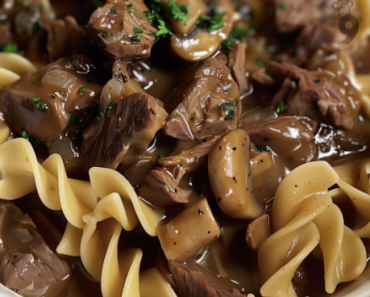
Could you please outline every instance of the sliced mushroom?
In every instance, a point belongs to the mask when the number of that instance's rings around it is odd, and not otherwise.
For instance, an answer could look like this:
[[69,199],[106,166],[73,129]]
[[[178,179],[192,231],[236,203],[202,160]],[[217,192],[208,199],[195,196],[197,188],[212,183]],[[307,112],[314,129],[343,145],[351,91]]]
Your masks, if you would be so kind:
[[203,247],[208,245],[219,237],[221,233],[220,228],[213,215],[206,198],[204,198],[189,205],[179,214],[173,218],[167,218],[162,225],[157,227],[157,231],[160,242],[167,259],[174,259],[175,261],[182,262],[195,254]]
[[208,170],[211,186],[217,202],[221,210],[227,215],[233,218],[240,219],[254,219],[262,215],[264,211],[262,202],[257,199],[254,194],[249,151],[250,149],[250,142],[249,135],[241,129],[232,131],[222,138],[218,144],[214,147],[209,156],[208,164]]
[[265,240],[271,235],[272,235],[272,230],[269,216],[265,214],[265,215],[262,216],[256,219],[251,223],[248,226],[246,234],[246,242],[247,244],[253,252],[257,253],[260,247]]
[[210,57],[217,49],[221,45],[222,40],[226,39],[232,29],[234,8],[229,0],[214,0],[208,5],[212,5],[218,9],[222,13],[226,13],[223,19],[224,26],[216,31],[210,32],[205,29],[196,28],[189,33],[184,35],[177,34],[172,36],[170,41],[172,50],[182,59],[190,61],[199,61]]

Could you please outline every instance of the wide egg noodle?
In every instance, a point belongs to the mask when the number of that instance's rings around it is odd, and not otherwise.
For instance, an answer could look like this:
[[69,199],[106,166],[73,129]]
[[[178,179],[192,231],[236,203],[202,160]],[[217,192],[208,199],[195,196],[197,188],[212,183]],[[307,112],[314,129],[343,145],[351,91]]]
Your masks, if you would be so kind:
[[339,189],[336,189],[330,192],[334,201],[339,200],[349,200],[356,212],[355,219],[356,219],[354,224],[353,229],[359,238],[370,238],[370,215],[368,210],[370,206],[370,182],[369,178],[370,172],[370,159],[363,159],[365,160],[350,163],[340,166],[334,167],[340,177],[338,183]]
[[[162,210],[153,210],[139,199],[128,181],[120,174],[114,170],[101,168],[91,168],[90,173],[90,183],[67,178],[61,157],[55,154],[49,157],[43,164],[39,164],[31,144],[26,139],[18,138],[4,143],[0,147],[0,169],[3,177],[0,183],[0,198],[8,200],[17,199],[37,189],[41,201],[48,207],[55,210],[62,210],[68,221],[67,229],[57,250],[59,253],[74,256],[80,255],[83,263],[87,270],[92,276],[101,281],[103,296],[140,296],[140,283],[139,274],[142,251],[136,248],[122,251],[118,251],[118,243],[122,229],[129,231],[135,228],[140,222],[146,232],[152,236],[156,236],[156,227],[163,214]],[[164,297],[176,295],[168,286],[164,288],[166,281],[162,282],[156,282],[158,288],[152,292],[161,291]],[[150,277],[143,277],[144,282],[152,282]],[[158,273],[152,276],[158,278]]]
[[[321,161],[304,164],[297,168],[281,182],[277,190],[274,200],[272,214],[272,225],[275,233],[262,244],[258,257],[258,261],[261,280],[264,284],[261,289],[262,296],[283,296],[292,297],[296,296],[291,280],[296,270],[303,261],[319,243],[323,254],[325,273],[325,286],[328,293],[333,293],[338,283],[352,280],[362,273],[366,264],[366,253],[363,243],[353,231],[344,226],[342,214],[336,205],[332,205],[332,201],[327,189],[336,183],[339,179],[338,175],[328,163]],[[330,232],[330,240],[326,239]],[[333,229],[331,234],[329,228]]]

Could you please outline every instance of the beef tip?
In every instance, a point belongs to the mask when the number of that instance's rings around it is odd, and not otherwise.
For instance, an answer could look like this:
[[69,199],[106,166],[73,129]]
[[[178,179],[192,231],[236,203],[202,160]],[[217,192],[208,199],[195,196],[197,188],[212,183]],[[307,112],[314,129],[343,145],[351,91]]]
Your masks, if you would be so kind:
[[[86,28],[89,38],[108,54],[112,59],[121,59],[125,61],[129,61],[138,58],[148,58],[151,53],[151,49],[155,39],[155,34],[157,31],[149,22],[146,18],[143,12],[148,10],[142,0],[135,0],[131,1],[123,0],[108,0],[105,5],[97,9],[91,16]],[[134,29],[141,32],[135,34]]]
[[161,107],[161,102],[148,94],[141,92],[119,98],[115,98],[111,105],[104,109],[103,104],[100,104],[101,111],[90,126],[84,131],[83,136],[82,151],[89,156],[89,158],[94,166],[101,166],[116,169],[129,149],[135,150],[140,154],[144,153],[158,130],[162,128],[166,119],[167,115],[166,111]]
[[250,76],[251,82],[254,84],[256,84],[263,87],[264,88],[270,89],[276,85],[275,81],[272,78],[272,77],[267,74],[265,68],[259,68],[259,69],[253,72]]
[[277,31],[281,33],[289,33],[294,31],[302,27],[308,23],[324,20],[329,21],[334,24],[338,17],[336,11],[332,7],[332,1],[326,0],[313,0],[309,1],[303,0],[275,0],[275,23]]
[[164,158],[159,158],[159,165],[162,166],[155,169],[146,175],[144,182],[137,190],[139,196],[154,205],[159,207],[179,203],[187,203],[191,192],[180,188],[180,184],[181,180],[185,174],[193,172],[206,163],[210,152],[219,139],[220,135],[202,142],[188,149],[182,151],[178,154]]
[[177,287],[179,297],[186,297],[190,296],[195,297],[246,297],[246,295],[241,294],[238,290],[234,289],[229,291],[229,290],[220,287],[216,279],[212,281],[206,274],[200,271],[195,269],[191,269],[191,265],[177,263],[173,260],[169,260],[169,267]]
[[40,70],[23,76],[16,82],[3,88],[0,95],[1,99],[1,108],[4,113],[6,120],[15,132],[19,134],[25,130],[30,136],[40,140],[46,142],[56,139],[67,126],[71,114],[88,108],[98,103],[101,90],[101,85],[93,82],[96,75],[96,71],[94,66],[88,58],[84,56],[78,56],[72,62],[67,59],[60,60],[45,67]]
[[[266,70],[266,73],[273,78],[280,87],[272,101],[272,105],[276,106],[282,101],[286,101],[286,111],[287,115],[306,116],[318,121],[328,121],[347,130],[351,130],[356,122],[360,107],[358,97],[342,94],[340,84],[344,84],[333,75],[326,72],[312,72],[299,68],[292,64],[286,63],[281,64],[271,61]],[[352,86],[351,82],[347,78],[347,84]],[[353,92],[357,91],[353,88]]]
[[4,23],[6,24],[0,24],[0,45],[8,44],[11,41],[12,35],[11,31],[11,27],[9,23]]
[[[287,52],[279,56],[277,60],[284,62],[288,62],[300,67],[308,68],[310,70],[314,70],[319,67],[318,63],[322,62],[315,54],[316,51],[321,50],[321,59],[323,59],[336,51],[341,49],[342,36],[338,28],[339,27],[333,27],[326,24],[317,22],[303,27],[294,45],[287,50]],[[310,59],[314,56],[313,60]],[[312,67],[316,66],[316,68]]]
[[21,211],[13,204],[8,202],[0,202],[0,235],[3,245],[3,249],[0,253],[1,262],[0,267],[0,279],[3,284],[9,288],[20,292],[28,296],[43,296],[49,292],[58,293],[68,284],[71,272],[71,268],[69,264],[54,253],[47,245],[43,239],[38,233],[32,221],[27,215],[23,215]]
[[50,61],[52,62],[57,60],[66,56],[72,56],[78,54],[87,53],[88,49],[90,45],[88,38],[78,24],[74,17],[68,16],[63,20],[56,20],[45,23],[45,28],[48,33],[48,38],[47,49]]
[[268,121],[253,127],[249,127],[245,129],[249,135],[252,142],[257,145],[266,145],[275,153],[279,156],[291,161],[296,162],[295,166],[315,160],[317,157],[317,148],[315,142],[315,138],[311,130],[297,119],[293,117],[280,117],[280,118]]
[[247,92],[249,88],[248,81],[246,75],[246,67],[245,69],[246,61],[246,44],[244,43],[233,43],[232,47],[232,51],[229,54],[228,66],[232,71],[233,78],[234,78],[238,85],[240,94],[242,95],[246,93]]
[[209,58],[202,63],[193,73],[184,80],[182,84],[173,91],[166,99],[165,103],[166,109],[171,113],[164,128],[165,133],[170,136],[182,140],[192,140],[196,139],[201,140],[214,135],[218,135],[223,133],[227,130],[236,128],[241,109],[239,89],[237,85],[232,77],[230,69],[224,64],[228,61],[224,55],[220,55],[215,58]]

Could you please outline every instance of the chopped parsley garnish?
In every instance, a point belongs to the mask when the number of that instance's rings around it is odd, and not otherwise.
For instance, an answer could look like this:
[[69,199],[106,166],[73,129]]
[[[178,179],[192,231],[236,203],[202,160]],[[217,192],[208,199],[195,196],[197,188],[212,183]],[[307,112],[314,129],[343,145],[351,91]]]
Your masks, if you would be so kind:
[[278,106],[277,107],[276,112],[279,113],[283,111],[284,111],[285,107],[285,106],[284,102],[280,102]]
[[283,3],[281,4],[279,4],[279,8],[281,8],[283,10],[287,10],[288,7],[287,4]]
[[160,158],[164,158],[165,156],[162,154],[159,155]]
[[108,34],[105,30],[101,35],[101,36],[103,39],[107,39],[108,38]]
[[20,134],[20,136],[26,139],[30,138],[29,137],[29,135],[26,131],[22,131]]
[[139,34],[134,36],[130,39],[135,43],[138,43],[142,41],[142,36]]
[[257,58],[256,61],[256,65],[257,63],[258,67],[262,67],[261,68],[265,67],[265,63],[261,58]]
[[235,28],[230,34],[227,39],[222,41],[222,45],[223,44],[230,50],[232,50],[232,44],[236,42],[241,42],[245,40],[247,35],[247,33],[245,29],[241,28]]
[[78,117],[74,114],[72,114],[68,122],[68,126],[69,126],[78,122],[79,122],[79,121]]
[[135,11],[132,7],[132,4],[131,4],[127,6],[127,11],[130,13],[135,13]]
[[105,118],[103,117],[105,116],[103,112],[100,112],[100,113],[101,118]]
[[21,55],[25,54],[24,53],[23,51],[19,51],[16,44],[9,44],[7,45],[1,45],[0,48],[0,52],[13,53]]
[[201,15],[198,20],[197,25],[200,28],[206,29],[210,32],[212,32],[224,27],[224,22],[223,24],[222,20],[226,13],[220,13],[214,6],[210,6],[211,8],[211,16]]
[[156,34],[157,37],[164,36],[162,37],[166,37],[168,35],[173,35],[172,29],[168,23],[162,20],[158,20],[159,23],[158,28],[159,29]]
[[73,62],[76,58],[76,56],[67,56],[69,55],[65,56],[65,58],[69,60],[71,62]]
[[273,16],[275,12],[275,11],[274,7],[270,7],[272,6],[268,7],[268,14],[269,16]]
[[259,152],[263,152],[263,151],[267,152],[271,152],[270,151],[266,145],[255,145],[255,146],[258,151]]
[[135,27],[134,30],[133,28],[134,33],[142,33],[145,31],[143,29]]
[[106,108],[106,112],[107,112],[113,109],[114,103],[112,102],[110,102]]
[[149,71],[151,71],[155,69],[156,67],[157,66],[150,62],[145,62],[145,64],[148,68]]
[[198,63],[198,67],[202,66],[204,64],[204,60],[200,60]]
[[225,103],[219,106],[225,110],[225,116],[224,120],[232,120],[236,115],[236,113],[234,105],[231,103]]
[[32,5],[28,7],[29,11],[36,11],[37,7],[38,6]]
[[235,98],[234,100],[234,104],[236,107],[239,101],[238,100],[238,99]]
[[33,30],[36,30],[41,28],[42,26],[42,21],[41,20],[37,20],[33,25]]
[[41,144],[42,142],[42,141],[29,136],[29,134],[27,132],[23,130],[20,134],[21,137],[26,139],[31,143],[33,147],[35,147]]
[[101,0],[94,0],[93,3],[96,8],[100,7],[104,5],[104,2]]
[[117,11],[115,10],[111,10],[111,14],[116,15],[117,15]]
[[78,94],[80,94],[84,93],[85,89],[86,88],[82,87],[78,90]]
[[181,22],[186,26],[188,19],[187,15],[190,11],[190,7],[187,5],[179,5],[173,0],[172,0],[167,3],[163,3],[159,0],[147,0],[150,11],[145,11],[143,12],[148,21],[152,24],[151,25],[158,29],[158,33],[154,33],[157,41],[161,37],[166,37],[174,34],[171,26],[168,21],[169,18],[173,18],[177,22]]
[[314,81],[317,85],[317,83],[321,83],[321,79],[315,79]]
[[40,101],[40,99],[36,97],[33,97],[31,100],[35,105],[38,110],[43,111],[47,111],[48,109],[46,105]]

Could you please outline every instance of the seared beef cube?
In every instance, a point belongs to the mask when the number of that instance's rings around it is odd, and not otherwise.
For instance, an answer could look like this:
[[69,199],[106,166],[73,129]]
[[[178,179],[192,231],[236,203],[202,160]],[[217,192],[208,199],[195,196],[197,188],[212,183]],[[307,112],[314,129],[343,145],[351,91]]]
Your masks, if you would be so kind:
[[139,0],[128,1],[124,0],[108,0],[106,4],[95,11],[91,16],[86,28],[89,38],[108,54],[108,56],[114,59],[121,59],[128,61],[138,58],[148,58],[151,53],[151,49],[155,39],[155,34],[157,31],[149,22],[146,18],[143,12],[148,10],[143,1]]
[[212,136],[221,134],[230,129],[235,129],[237,126],[237,121],[241,109],[239,89],[237,85],[232,77],[230,69],[225,65],[227,59],[224,55],[220,55],[215,58],[210,58],[204,61],[190,76],[185,79],[183,83],[172,92],[166,100],[167,105],[165,109],[171,112],[164,129],[165,133],[168,135],[181,140],[192,140],[196,139],[201,140]]
[[71,114],[90,107],[98,103],[101,90],[101,86],[95,83],[91,80],[94,73],[94,66],[88,58],[84,56],[78,56],[71,61],[63,59],[49,65],[38,71],[23,76],[16,82],[3,88],[1,94],[1,108],[7,121],[15,132],[19,134],[24,130],[32,137],[42,141],[47,142],[57,138],[66,127]]

